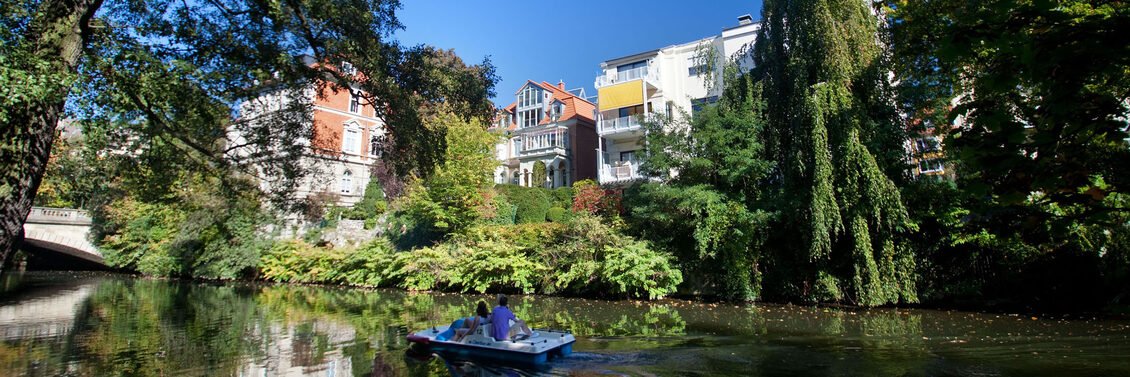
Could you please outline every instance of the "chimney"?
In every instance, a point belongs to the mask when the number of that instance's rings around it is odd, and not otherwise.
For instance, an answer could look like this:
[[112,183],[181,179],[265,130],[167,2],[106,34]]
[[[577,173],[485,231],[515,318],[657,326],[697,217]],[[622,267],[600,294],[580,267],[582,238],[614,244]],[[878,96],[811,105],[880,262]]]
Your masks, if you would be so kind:
[[563,80],[559,80],[559,82],[557,85],[557,87],[563,91],[565,90],[565,88]]
[[749,13],[738,17],[739,23],[739,25],[747,25],[752,23],[752,17]]

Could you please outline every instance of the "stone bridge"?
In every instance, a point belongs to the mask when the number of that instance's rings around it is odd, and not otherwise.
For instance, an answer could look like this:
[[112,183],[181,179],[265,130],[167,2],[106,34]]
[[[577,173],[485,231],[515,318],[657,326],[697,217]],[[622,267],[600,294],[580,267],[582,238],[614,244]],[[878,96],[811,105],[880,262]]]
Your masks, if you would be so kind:
[[87,211],[76,209],[39,207],[32,207],[24,226],[24,242],[33,247],[104,266],[104,260],[102,254],[89,240],[90,230],[92,221]]

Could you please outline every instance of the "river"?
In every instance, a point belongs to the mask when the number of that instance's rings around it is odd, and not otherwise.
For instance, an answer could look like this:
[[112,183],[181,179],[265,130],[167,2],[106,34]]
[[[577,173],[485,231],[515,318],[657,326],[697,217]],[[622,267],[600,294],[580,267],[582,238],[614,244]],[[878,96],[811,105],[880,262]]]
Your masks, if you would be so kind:
[[0,376],[212,375],[247,376],[612,375],[721,375],[1062,376],[1130,375],[1130,320],[1089,318],[1046,318],[1017,315],[888,308],[861,310],[756,304],[706,303],[680,300],[618,301],[512,295],[511,309],[535,327],[563,329],[575,333],[574,354],[535,369],[476,361],[447,360],[409,352],[405,337],[410,331],[450,322],[454,317],[470,315],[479,300],[491,301],[492,295],[428,293],[331,287],[240,283],[206,283],[150,279],[99,273],[33,272],[0,277]]

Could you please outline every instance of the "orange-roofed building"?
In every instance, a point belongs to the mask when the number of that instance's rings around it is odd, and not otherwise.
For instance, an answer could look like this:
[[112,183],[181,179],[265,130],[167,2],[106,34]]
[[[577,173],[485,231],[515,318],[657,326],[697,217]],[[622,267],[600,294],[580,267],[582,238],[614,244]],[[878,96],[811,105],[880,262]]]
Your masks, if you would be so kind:
[[[566,90],[563,82],[556,85],[545,82],[528,81],[515,92],[516,100],[509,105],[496,111],[496,117],[491,130],[505,135],[505,140],[496,147],[496,156],[501,162],[494,172],[495,182],[525,186],[553,188],[570,186],[579,180],[596,178],[597,164],[595,152],[598,146],[598,138],[594,120],[595,104],[585,99],[583,89]],[[546,165],[546,181],[534,182],[534,166],[539,160]]]
[[[320,93],[313,84],[294,91],[270,90],[264,91],[260,97],[240,105],[240,117],[254,117],[277,110],[291,102],[296,96],[310,107],[311,134],[299,141],[309,148],[300,165],[308,173],[298,183],[294,193],[296,201],[319,196],[318,200],[330,199],[338,205],[351,205],[360,201],[369,182],[371,166],[379,159],[376,143],[384,134],[383,121],[376,115],[376,108],[365,100],[362,92],[354,85],[351,90],[337,83],[327,83],[330,87]],[[348,62],[339,62],[333,68],[348,74],[356,72]],[[278,184],[279,177],[261,177],[261,184],[270,191],[272,184]],[[304,56],[304,62],[311,65],[316,64],[312,57]]]

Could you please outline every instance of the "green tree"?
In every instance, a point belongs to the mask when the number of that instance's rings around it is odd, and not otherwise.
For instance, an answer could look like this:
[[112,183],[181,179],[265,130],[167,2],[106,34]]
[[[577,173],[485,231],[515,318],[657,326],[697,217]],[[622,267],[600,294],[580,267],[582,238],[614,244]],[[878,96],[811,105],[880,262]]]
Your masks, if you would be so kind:
[[85,42],[92,32],[90,21],[102,4],[102,0],[62,1],[28,1],[4,1],[0,6],[0,105],[0,172],[0,266],[8,258],[15,240],[20,234],[45,170],[55,135],[54,130],[64,110],[65,100],[75,80],[75,74]]
[[915,265],[913,254],[899,240],[898,234],[910,225],[892,176],[905,169],[900,164],[905,131],[894,107],[879,32],[879,20],[866,3],[852,0],[813,0],[787,1],[769,0],[763,5],[763,21],[754,51],[755,68],[750,74],[764,104],[765,126],[760,130],[767,160],[775,164],[768,181],[774,183],[769,199],[779,216],[773,227],[790,231],[775,232],[768,243],[772,255],[766,269],[766,284],[773,284],[771,291],[785,298],[823,299],[843,292],[848,301],[867,306],[918,301],[913,276]]
[[536,161],[533,165],[532,171],[531,186],[532,187],[544,188],[546,186],[547,172],[545,163],[541,161]]
[[772,215],[762,209],[763,186],[773,164],[762,158],[764,150],[758,139],[764,121],[759,118],[759,100],[748,84],[730,88],[716,106],[709,106],[691,116],[683,113],[679,119],[690,119],[686,122],[670,119],[646,122],[647,135],[642,167],[647,174],[666,178],[666,184],[650,183],[636,186],[625,192],[629,222],[635,234],[673,249],[694,291],[713,292],[730,299],[751,300],[762,296],[760,263],[764,263],[760,242],[764,239],[763,229]]
[[934,213],[934,204],[914,216],[949,225],[943,235],[949,239],[939,250],[925,249],[932,257],[923,279],[936,278],[932,290],[944,298],[1016,300],[1026,305],[1079,309],[1114,302],[1127,297],[1124,235],[1128,233],[1127,181],[1130,171],[1124,162],[1130,159],[1126,119],[1130,111],[1130,53],[1121,37],[1130,32],[1130,10],[1123,3],[1096,1],[1001,1],[967,2],[946,0],[926,2],[888,1],[901,106],[916,117],[955,127],[938,127],[945,137],[944,152],[952,160],[957,176],[955,192],[947,194],[957,216]]
[[[948,131],[945,146],[948,155],[960,158],[968,194],[979,199],[978,212],[1003,210],[1021,211],[1040,220],[1027,222],[1032,226],[1044,222],[1107,222],[1111,213],[1128,210],[1108,206],[1104,198],[1112,192],[1127,192],[1130,182],[1130,167],[1121,162],[1130,159],[1126,118],[1130,111],[1130,53],[1121,37],[1130,33],[1130,9],[1121,3],[1076,0],[1072,1],[994,1],[971,3],[956,1],[890,3],[899,77],[908,92],[926,94],[905,96],[907,110],[919,113],[943,107],[949,119],[961,119],[960,126]],[[1058,216],[1054,208],[1078,205],[1080,210]]]
[[447,113],[434,116],[432,127],[445,129],[446,149],[442,164],[438,166],[433,174],[423,179],[417,179],[410,184],[405,199],[406,212],[421,224],[429,225],[444,234],[461,231],[479,220],[485,212],[494,212],[493,201],[486,200],[492,181],[491,174],[496,164],[493,153],[498,138],[476,120],[468,121]]
[[[388,143],[395,150],[394,171],[430,173],[444,151],[442,131],[425,127],[429,109],[441,105],[460,110],[464,117],[487,117],[495,78],[490,61],[474,66],[465,65],[451,52],[423,46],[404,48],[389,37],[400,26],[395,17],[398,0],[293,1],[274,3],[233,0],[199,2],[118,0],[110,1],[5,1],[0,29],[3,80],[5,92],[0,123],[9,147],[0,148],[0,161],[5,171],[0,193],[0,258],[6,256],[37,190],[51,146],[53,130],[74,82],[83,81],[83,90],[75,94],[77,115],[102,128],[93,132],[118,140],[120,150],[137,151],[154,190],[173,180],[172,175],[186,168],[222,179],[258,176],[283,177],[270,192],[278,206],[291,202],[288,194],[307,172],[298,162],[307,149],[297,141],[311,133],[310,105],[305,96],[287,96],[310,89],[321,92],[359,89],[370,96],[385,121],[386,134],[399,136]],[[282,103],[278,110],[261,112],[261,116],[231,117],[242,106],[251,106],[266,93],[281,94]],[[349,61],[359,72],[354,75],[339,68]]]

